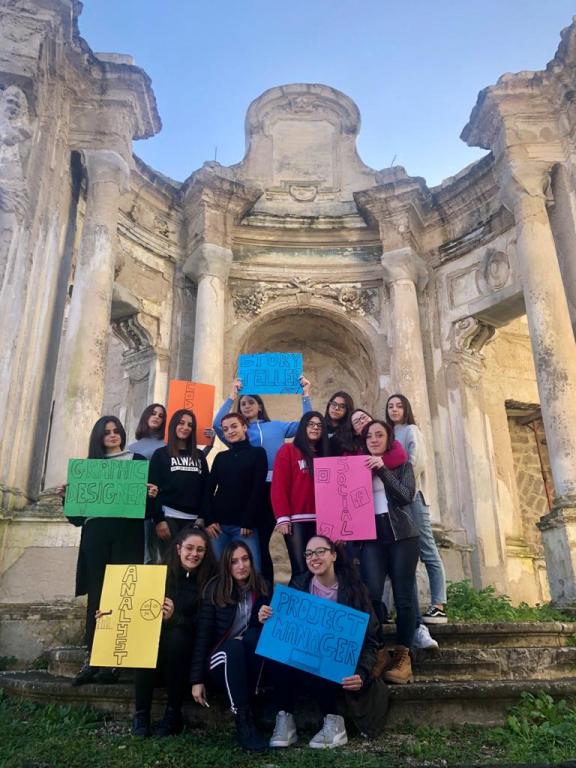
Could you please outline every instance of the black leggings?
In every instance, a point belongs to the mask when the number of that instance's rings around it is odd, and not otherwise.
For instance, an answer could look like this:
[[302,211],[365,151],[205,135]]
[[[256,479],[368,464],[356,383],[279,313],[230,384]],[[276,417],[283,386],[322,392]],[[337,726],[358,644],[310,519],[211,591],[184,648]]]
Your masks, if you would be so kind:
[[274,584],[274,567],[270,552],[270,540],[276,525],[276,519],[273,512],[270,498],[271,490],[271,483],[266,481],[262,501],[262,506],[257,528],[259,539],[261,566],[261,573],[265,580],[270,584]]
[[274,687],[273,700],[277,711],[283,711],[294,714],[297,696],[304,692],[310,696],[317,704],[323,717],[329,714],[343,714],[344,708],[344,696],[342,686],[332,681],[302,671],[277,662],[267,661],[266,670],[268,678]]
[[369,541],[363,541],[360,550],[360,566],[362,578],[367,587],[376,614],[381,622],[384,618],[385,609],[382,602],[382,595],[386,576],[390,576],[397,614],[397,640],[400,645],[410,647],[416,627],[416,608],[413,598],[413,591],[419,554],[419,536],[395,540],[391,527],[388,514],[376,516],[376,527],[377,539]]
[[316,535],[316,522],[297,522],[292,524],[292,533],[283,537],[286,545],[291,566],[292,576],[292,580],[297,576],[308,572],[304,555],[304,551],[307,543],[310,538]]
[[241,639],[230,639],[223,642],[211,656],[209,661],[210,677],[219,687],[224,688],[229,698],[231,711],[236,714],[238,710],[249,707],[256,690],[263,663],[262,658],[255,655],[255,651],[260,633],[260,628],[249,628]]
[[180,710],[188,685],[188,673],[193,645],[193,636],[190,631],[181,627],[171,627],[167,625],[162,627],[160,641],[157,667],[153,669],[135,669],[135,705],[136,711],[150,711],[154,688],[165,683],[167,692],[167,706]]
[[140,519],[116,518],[95,518],[86,521],[83,527],[79,555],[79,566],[84,574],[87,591],[87,604],[85,642],[89,652],[91,652],[96,624],[95,613],[99,609],[102,589],[107,564],[142,564],[144,555],[144,521]]

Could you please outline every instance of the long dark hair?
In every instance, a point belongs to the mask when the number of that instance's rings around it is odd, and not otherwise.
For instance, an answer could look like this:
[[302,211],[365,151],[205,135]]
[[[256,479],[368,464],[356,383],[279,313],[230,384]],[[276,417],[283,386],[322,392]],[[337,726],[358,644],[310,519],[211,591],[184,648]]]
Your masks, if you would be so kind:
[[317,534],[312,538],[320,538],[325,541],[331,552],[336,553],[336,559],[334,563],[334,568],[338,583],[338,592],[342,596],[344,604],[348,606],[364,612],[370,612],[371,608],[371,602],[366,587],[362,581],[357,569],[347,556],[345,548],[343,544],[337,544],[328,537],[321,534]]
[[367,424],[362,431],[362,437],[366,451],[366,453],[369,453],[367,446],[367,439],[368,431],[372,425],[376,424],[381,425],[385,429],[387,436],[387,444],[385,452],[389,451],[392,447],[394,440],[394,430],[391,424],[390,424],[385,421],[377,419],[374,419]]
[[165,562],[167,566],[167,574],[168,590],[173,589],[177,583],[181,575],[183,570],[178,549],[190,536],[197,536],[203,540],[206,548],[206,552],[202,561],[194,571],[197,586],[198,596],[200,597],[206,584],[217,572],[217,562],[215,558],[208,534],[203,530],[192,525],[188,525],[178,533],[178,534],[173,540],[165,558]]
[[172,416],[168,428],[167,442],[168,452],[171,457],[178,457],[180,454],[180,450],[178,447],[178,439],[176,433],[176,428],[182,416],[187,415],[192,418],[192,428],[191,433],[186,442],[185,453],[190,456],[196,461],[198,457],[199,452],[197,448],[196,423],[196,419],[194,413],[188,409],[178,409]]
[[355,408],[349,414],[344,425],[338,429],[331,439],[334,446],[333,454],[338,455],[358,455],[366,453],[365,442],[362,437],[362,434],[357,435],[352,424],[352,418],[354,414],[360,412],[366,414],[371,421],[374,418],[365,409],[359,408]]
[[[165,406],[157,402],[147,406],[143,411],[135,431],[135,436],[137,440],[144,438],[156,438],[160,440],[164,439],[167,415]],[[161,408],[163,413],[163,419],[160,427],[154,430],[153,430],[148,426],[148,422],[153,413],[156,408]]]
[[410,402],[407,397],[402,394],[391,394],[386,403],[385,414],[386,421],[389,425],[394,426],[388,414],[388,405],[391,399],[396,398],[400,400],[404,409],[404,419],[402,424],[410,425],[414,425],[416,424]]
[[260,395],[256,394],[243,393],[243,394],[239,396],[237,403],[236,412],[241,414],[240,406],[241,400],[245,397],[249,397],[255,400],[258,404],[258,419],[265,422],[269,422],[270,418],[267,413],[264,403]]
[[[329,456],[329,446],[326,421],[320,412],[316,411],[310,411],[303,415],[299,423],[293,443],[300,451],[303,455],[309,472],[313,474],[313,458],[317,458]],[[321,421],[321,435],[320,439],[316,444],[316,451],[313,450],[307,434],[306,428],[308,423],[314,416]]]
[[220,558],[213,599],[214,603],[220,607],[237,604],[240,598],[240,593],[237,585],[231,574],[231,563],[234,552],[239,548],[243,549],[248,555],[251,565],[250,575],[246,585],[248,590],[264,596],[269,594],[268,585],[255,568],[252,553],[244,541],[232,540],[225,548]]
[[[352,396],[348,393],[344,391],[337,391],[330,397],[326,406],[324,418],[325,417],[327,424],[334,426],[339,430],[346,422],[354,409],[354,404]],[[345,403],[346,409],[342,417],[336,424],[332,425],[329,415],[330,402],[337,397],[339,397],[343,399]]]
[[120,420],[115,415],[108,415],[100,417],[93,426],[89,440],[88,459],[100,459],[107,458],[109,454],[106,453],[103,443],[105,431],[105,427],[108,422],[112,422],[118,428],[121,439],[121,443],[120,447],[123,451],[126,443],[126,432]]

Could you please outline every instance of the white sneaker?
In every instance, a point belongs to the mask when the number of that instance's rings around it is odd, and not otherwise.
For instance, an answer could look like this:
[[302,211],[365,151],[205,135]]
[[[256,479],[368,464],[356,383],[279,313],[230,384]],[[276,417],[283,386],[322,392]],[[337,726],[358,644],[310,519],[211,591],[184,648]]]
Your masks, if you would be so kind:
[[297,742],[297,733],[294,718],[292,714],[284,711],[277,712],[275,726],[272,737],[269,742],[269,746],[273,748],[289,747]]
[[413,637],[412,648],[417,649],[438,649],[439,645],[437,641],[432,638],[428,629],[425,624],[420,624],[417,628]]
[[345,727],[344,718],[338,715],[329,714],[324,717],[322,729],[313,737],[309,743],[309,747],[321,749],[327,748],[329,749],[344,745],[348,742],[348,739]]

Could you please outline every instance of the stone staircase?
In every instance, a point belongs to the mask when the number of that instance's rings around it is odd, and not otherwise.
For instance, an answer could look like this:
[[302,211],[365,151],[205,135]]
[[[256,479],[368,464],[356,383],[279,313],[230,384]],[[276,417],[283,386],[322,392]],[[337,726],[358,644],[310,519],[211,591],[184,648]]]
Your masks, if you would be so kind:
[[[518,702],[523,692],[538,693],[545,692],[556,698],[576,697],[576,623],[544,623],[449,624],[432,627],[430,632],[441,645],[438,651],[417,651],[414,660],[415,682],[411,685],[391,687],[391,703],[388,721],[390,726],[400,722],[433,726],[460,724],[496,725],[503,722],[508,709]],[[62,647],[50,650],[47,655],[48,667],[47,671],[17,671],[0,673],[0,686],[7,694],[21,696],[37,702],[85,705],[112,713],[127,715],[132,711],[131,671],[126,670],[117,685],[94,684],[74,689],[69,682],[82,663],[83,651],[80,647]],[[186,716],[192,726],[204,724],[220,728],[225,704],[223,697],[211,695],[211,709],[202,710],[191,702],[186,707]],[[303,723],[316,717],[312,711],[304,710]],[[161,713],[163,698],[159,691],[157,713]],[[394,627],[385,627],[386,632],[393,641]]]

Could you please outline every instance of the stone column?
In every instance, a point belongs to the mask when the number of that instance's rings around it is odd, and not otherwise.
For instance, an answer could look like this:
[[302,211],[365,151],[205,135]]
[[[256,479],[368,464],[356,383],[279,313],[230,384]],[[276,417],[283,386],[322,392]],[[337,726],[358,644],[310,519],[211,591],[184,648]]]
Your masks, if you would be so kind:
[[46,488],[65,482],[68,458],[86,456],[89,435],[94,422],[100,417],[104,391],[105,367],[109,335],[114,274],[116,236],[120,195],[128,190],[129,170],[127,163],[118,153],[105,150],[84,150],[83,155],[88,185],[86,210],[76,268],[75,277],[62,358],[63,386],[56,399],[46,476]]
[[504,202],[513,212],[516,224],[518,261],[521,271],[525,304],[535,365],[541,407],[556,495],[553,511],[543,517],[539,526],[542,532],[552,599],[559,604],[576,603],[576,349],[567,302],[546,206],[544,186],[548,179],[547,171],[532,169],[530,174],[509,171],[503,191]]
[[222,400],[224,352],[225,300],[228,276],[232,260],[232,251],[228,248],[208,243],[201,243],[189,257],[184,267],[185,274],[197,284],[197,295],[194,348],[192,372],[192,380],[204,383],[212,383],[216,386],[215,402],[218,403]]
[[437,501],[438,495],[434,456],[434,444],[432,438],[432,428],[419,311],[418,292],[424,289],[428,280],[428,269],[426,263],[414,251],[410,246],[383,253],[381,260],[385,280],[390,293],[391,305],[390,317],[391,321],[389,341],[392,351],[392,361],[391,380],[393,389],[406,395],[410,401],[426,442],[427,457],[429,469],[425,472],[425,483],[424,494],[431,507],[431,512],[436,522],[441,522]]

